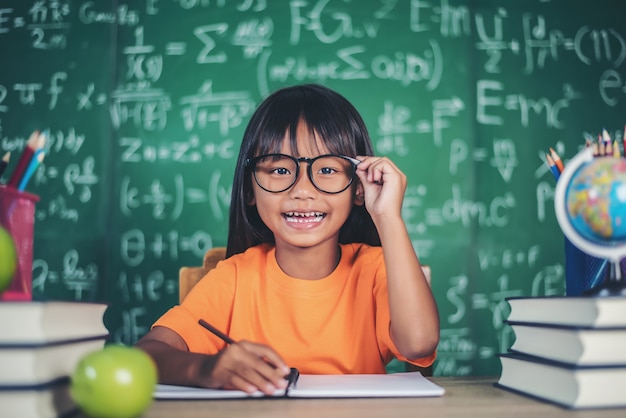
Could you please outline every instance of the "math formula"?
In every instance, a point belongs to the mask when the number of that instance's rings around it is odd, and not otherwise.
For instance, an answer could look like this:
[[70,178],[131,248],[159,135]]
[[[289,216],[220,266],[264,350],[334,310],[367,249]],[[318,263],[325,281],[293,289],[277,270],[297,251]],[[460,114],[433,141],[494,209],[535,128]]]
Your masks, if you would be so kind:
[[564,241],[554,215],[554,181],[541,153],[552,146],[567,161],[584,145],[584,134],[601,128],[623,133],[626,111],[626,32],[621,5],[607,0],[573,6],[566,0],[535,0],[523,2],[451,0],[285,0],[141,0],[137,1],[10,0],[0,7],[0,155],[20,155],[33,129],[49,130],[46,158],[33,175],[27,190],[37,195],[33,273],[33,289],[37,296],[74,300],[106,300],[110,305],[105,320],[115,341],[131,345],[145,333],[155,319],[178,301],[178,273],[182,266],[200,266],[207,249],[226,245],[233,175],[244,130],[258,103],[270,92],[292,84],[321,83],[338,91],[353,103],[365,120],[376,154],[390,157],[408,176],[402,214],[421,262],[432,267],[432,286],[441,317],[441,342],[434,371],[437,375],[496,375],[500,369],[495,354],[509,347],[513,336],[504,321],[509,311],[505,297],[562,294],[565,288]]

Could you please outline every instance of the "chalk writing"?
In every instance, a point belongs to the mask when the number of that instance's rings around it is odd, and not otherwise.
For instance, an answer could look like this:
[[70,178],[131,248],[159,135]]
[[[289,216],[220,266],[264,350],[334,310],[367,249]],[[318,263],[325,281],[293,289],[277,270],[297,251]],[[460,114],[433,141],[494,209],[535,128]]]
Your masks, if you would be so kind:
[[5,184],[34,129],[49,131],[45,157],[25,190],[36,195],[33,278],[36,297],[107,301],[110,305],[106,320],[114,341],[132,344],[146,332],[154,320],[178,300],[177,273],[181,266],[199,266],[207,249],[226,245],[233,179],[241,138],[258,103],[273,90],[297,83],[321,83],[339,91],[357,107],[368,128],[375,154],[391,158],[408,177],[401,213],[414,248],[423,263],[431,266],[433,291],[440,309],[441,340],[434,372],[441,375],[498,374],[497,353],[508,349],[514,336],[503,322],[508,312],[507,296],[564,294],[565,288],[563,239],[554,215],[554,177],[545,162],[545,151],[553,146],[565,163],[583,146],[586,133],[595,138],[603,127],[621,145],[626,107],[626,31],[620,6],[606,0],[572,6],[565,0],[518,2],[423,0],[360,2],[344,0],[292,0],[284,2],[261,0],[181,0],[163,1],[28,0],[0,5],[0,156],[10,151],[10,163],[1,180]]

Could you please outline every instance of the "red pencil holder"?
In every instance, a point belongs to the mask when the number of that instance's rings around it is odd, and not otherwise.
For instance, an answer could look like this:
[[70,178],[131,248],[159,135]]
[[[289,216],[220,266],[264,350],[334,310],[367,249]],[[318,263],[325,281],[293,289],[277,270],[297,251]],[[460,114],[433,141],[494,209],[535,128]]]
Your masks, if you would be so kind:
[[22,192],[10,187],[0,186],[0,224],[12,237],[16,246],[18,261],[17,269],[10,287],[0,295],[0,300],[32,300],[32,278],[33,242],[35,205],[39,201],[39,197],[30,193]]

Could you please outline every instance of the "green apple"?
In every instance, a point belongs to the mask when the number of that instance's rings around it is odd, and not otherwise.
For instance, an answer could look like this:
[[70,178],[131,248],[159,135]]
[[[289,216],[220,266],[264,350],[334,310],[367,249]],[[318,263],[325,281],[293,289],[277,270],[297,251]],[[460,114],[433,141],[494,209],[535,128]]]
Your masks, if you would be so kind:
[[12,237],[4,228],[0,226],[0,294],[10,286],[17,268],[17,254],[15,244]]
[[71,393],[74,400],[81,410],[87,415],[93,418],[129,418],[139,416],[152,402],[153,394],[157,381],[157,369],[151,357],[146,353],[138,348],[112,344],[106,346],[102,349],[88,354],[81,359],[71,377]]

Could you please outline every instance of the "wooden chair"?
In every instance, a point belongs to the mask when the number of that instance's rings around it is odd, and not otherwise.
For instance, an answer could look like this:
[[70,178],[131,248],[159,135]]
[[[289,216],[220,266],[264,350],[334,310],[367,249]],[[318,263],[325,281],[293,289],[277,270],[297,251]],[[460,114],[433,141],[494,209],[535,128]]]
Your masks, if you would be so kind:
[[225,258],[226,252],[226,247],[216,247],[211,249],[210,249],[205,253],[202,266],[184,267],[180,268],[179,273],[179,303],[182,302],[193,286],[209,271],[215,267],[217,263]]
[[[179,303],[182,302],[193,286],[209,271],[215,267],[217,263],[225,258],[226,252],[226,247],[215,247],[207,251],[204,257],[202,266],[188,267],[182,267],[179,271]],[[427,368],[423,368],[406,363],[406,371],[419,371],[426,376],[432,376],[432,366]],[[431,283],[431,270],[429,266],[423,265],[422,267],[426,278],[429,284]]]

